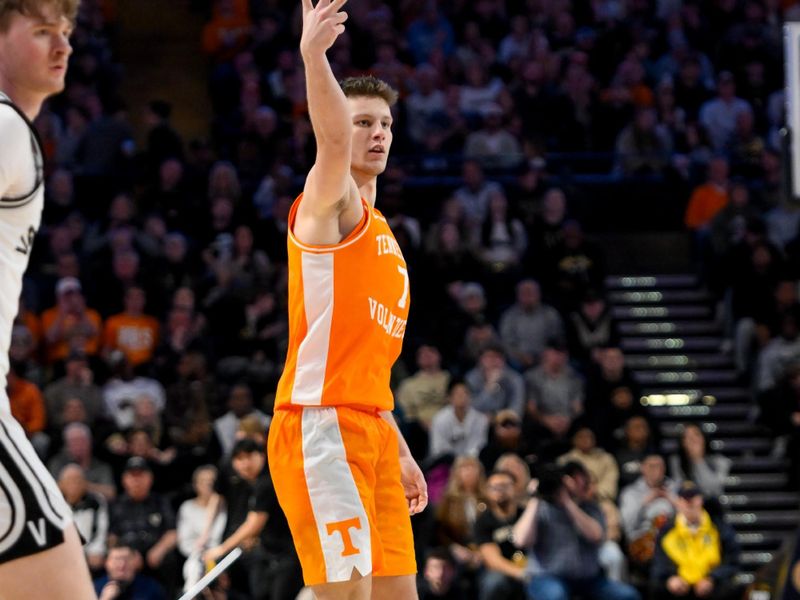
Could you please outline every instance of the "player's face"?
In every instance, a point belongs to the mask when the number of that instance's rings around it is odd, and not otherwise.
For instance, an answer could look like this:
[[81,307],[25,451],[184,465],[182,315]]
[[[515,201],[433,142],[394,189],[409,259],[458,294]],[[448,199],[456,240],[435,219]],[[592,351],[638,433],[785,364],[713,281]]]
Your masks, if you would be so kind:
[[393,119],[388,104],[382,99],[378,97],[352,97],[348,99],[351,109],[353,128],[351,169],[372,176],[377,176],[385,170],[389,152],[393,137],[391,128]]
[[72,23],[49,3],[41,6],[41,15],[23,15],[19,13],[12,14],[7,31],[0,33],[0,78],[19,92],[47,97],[63,90],[68,58],[72,51],[69,39],[72,32]]

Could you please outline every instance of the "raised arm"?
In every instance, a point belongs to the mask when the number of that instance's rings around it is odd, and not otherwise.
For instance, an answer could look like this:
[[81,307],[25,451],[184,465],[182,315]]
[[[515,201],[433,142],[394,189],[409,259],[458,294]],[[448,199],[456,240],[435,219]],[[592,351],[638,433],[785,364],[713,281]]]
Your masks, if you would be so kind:
[[347,0],[319,0],[315,7],[312,0],[302,0],[303,14],[303,26],[300,47],[305,69],[308,109],[317,144],[317,156],[304,186],[304,198],[298,212],[298,224],[307,234],[300,240],[309,243],[336,243],[339,239],[330,240],[332,226],[338,223],[338,217],[345,209],[355,207],[360,218],[361,210],[358,190],[350,174],[352,131],[353,126],[349,104],[334,75],[326,55],[327,51],[343,31],[347,14],[340,10]]

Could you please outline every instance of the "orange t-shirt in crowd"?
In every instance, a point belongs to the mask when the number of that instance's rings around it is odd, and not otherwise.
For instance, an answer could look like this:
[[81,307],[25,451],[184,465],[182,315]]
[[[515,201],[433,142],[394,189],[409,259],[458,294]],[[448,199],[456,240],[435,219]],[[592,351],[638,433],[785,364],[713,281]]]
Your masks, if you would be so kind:
[[716,214],[728,204],[728,195],[727,190],[711,183],[706,183],[697,187],[692,194],[687,207],[685,215],[685,223],[688,228],[694,230],[698,229],[710,223]]
[[103,347],[107,350],[119,349],[124,353],[128,361],[134,366],[150,361],[152,357],[158,342],[160,325],[155,318],[147,315],[133,316],[123,313],[119,313],[108,318],[105,323],[103,337]]
[[[70,315],[65,319],[63,340],[54,344],[47,342],[46,337],[47,332],[58,317],[58,306],[46,310],[42,313],[41,320],[42,330],[45,337],[45,361],[51,363],[65,359],[70,351],[68,341],[72,334],[72,330],[79,324],[74,316]],[[90,308],[86,308],[86,315],[94,327],[96,334],[88,338],[84,346],[84,350],[87,355],[95,355],[99,349],[102,332],[102,320],[98,312]]]
[[410,297],[407,267],[401,251],[384,216],[362,199],[364,213],[361,221],[351,234],[339,244],[328,246],[314,246],[301,243],[292,233],[302,193],[293,205],[289,215],[288,253],[289,263],[289,344],[285,368],[277,389],[275,408],[321,406],[346,406],[371,410],[392,410],[394,400],[389,384],[391,367],[400,353],[408,315]]
[[13,385],[9,386],[8,393],[12,416],[18,421],[28,435],[43,431],[46,425],[46,412],[44,400],[41,392],[35,384],[27,380],[18,378]]

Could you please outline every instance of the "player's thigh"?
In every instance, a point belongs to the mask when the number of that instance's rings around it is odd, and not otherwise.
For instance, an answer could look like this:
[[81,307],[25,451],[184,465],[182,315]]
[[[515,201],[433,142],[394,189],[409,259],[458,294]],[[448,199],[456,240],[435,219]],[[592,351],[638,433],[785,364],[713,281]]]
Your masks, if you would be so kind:
[[374,579],[369,575],[364,577],[360,577],[354,573],[355,578],[350,581],[324,584],[310,586],[314,594],[315,600],[369,600],[373,597],[372,592]]
[[371,598],[375,600],[391,599],[402,600],[418,600],[416,581],[415,575],[400,575],[398,576],[377,576],[373,578]]
[[71,524],[64,532],[65,538],[63,543],[53,548],[17,559],[0,565],[0,600],[40,600],[46,598],[50,600],[96,600],[97,596],[94,591],[80,541],[75,526]]
[[376,515],[375,520],[383,551],[383,562],[374,571],[375,580],[400,576],[415,575],[416,565],[413,536],[407,500],[402,486],[399,462],[399,448],[396,432],[387,424],[384,434],[385,442],[375,470],[376,479],[374,497]]

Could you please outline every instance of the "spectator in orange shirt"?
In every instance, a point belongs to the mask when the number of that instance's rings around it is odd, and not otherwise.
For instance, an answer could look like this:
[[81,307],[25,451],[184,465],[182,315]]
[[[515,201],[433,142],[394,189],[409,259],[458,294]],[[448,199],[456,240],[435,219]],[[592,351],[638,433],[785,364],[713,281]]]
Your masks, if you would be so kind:
[[131,365],[136,366],[150,361],[158,343],[159,331],[159,323],[154,317],[144,314],[144,310],[146,303],[146,293],[141,287],[133,286],[125,291],[124,302],[124,311],[108,318],[105,324],[103,336],[103,353],[106,357],[113,351],[118,349],[122,351]]
[[688,204],[685,215],[685,223],[688,229],[695,231],[707,228],[718,212],[727,205],[729,184],[728,174],[729,168],[727,159],[720,157],[714,157],[709,163],[707,181],[694,189]]
[[9,370],[7,378],[7,391],[12,415],[20,423],[35,449],[41,455],[45,454],[49,443],[47,436],[43,433],[46,423],[46,413],[44,401],[41,391],[35,384],[19,376],[16,369],[12,366]]
[[252,28],[252,22],[250,18],[247,0],[217,0],[214,7],[214,14],[211,20],[205,25],[202,36],[203,50],[208,56],[221,62],[231,59],[244,49],[251,36]]
[[99,349],[102,324],[102,319],[97,311],[86,306],[80,281],[73,277],[63,277],[56,283],[56,306],[42,312],[41,320],[45,346],[45,361],[51,364],[66,358],[72,345],[79,345],[78,350],[82,350],[88,355],[95,355]]

